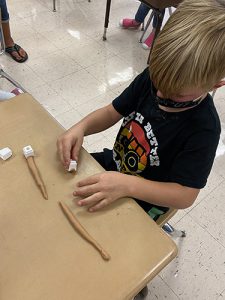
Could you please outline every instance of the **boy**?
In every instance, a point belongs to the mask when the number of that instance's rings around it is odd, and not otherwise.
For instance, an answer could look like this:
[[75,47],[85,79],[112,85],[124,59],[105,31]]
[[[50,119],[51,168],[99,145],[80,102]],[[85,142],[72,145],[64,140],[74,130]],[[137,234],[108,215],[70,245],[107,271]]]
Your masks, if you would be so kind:
[[130,85],[126,90],[109,105],[90,114],[67,131],[58,140],[58,151],[63,165],[68,168],[70,159],[78,160],[80,148],[83,142],[83,137],[107,129],[116,123],[123,117],[123,122],[116,139],[113,150],[104,149],[103,153],[92,154],[103,166],[108,171],[91,176],[79,182],[73,194],[81,197],[77,204],[81,206],[89,205],[89,211],[96,211],[125,196],[133,197],[149,215],[156,219],[161,214],[167,211],[168,207],[183,209],[192,205],[200,191],[205,185],[212,166],[220,134],[220,122],[212,98],[208,92],[225,84],[223,80],[225,74],[225,0],[185,0],[171,17],[159,35],[152,50],[149,68],[143,71]]

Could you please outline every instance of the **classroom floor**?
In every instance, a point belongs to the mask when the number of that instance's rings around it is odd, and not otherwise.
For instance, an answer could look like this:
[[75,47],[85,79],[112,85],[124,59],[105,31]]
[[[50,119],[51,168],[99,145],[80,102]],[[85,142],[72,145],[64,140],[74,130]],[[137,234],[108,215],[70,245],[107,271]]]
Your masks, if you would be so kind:
[[[10,12],[12,36],[29,54],[29,60],[23,64],[18,64],[5,55],[0,57],[0,61],[4,70],[10,74],[48,110],[64,127],[68,128],[94,109],[107,104],[127,86],[137,74],[146,67],[148,51],[142,49],[138,41],[141,34],[140,30],[132,31],[119,28],[118,23],[121,18],[127,16],[133,17],[139,2],[132,0],[113,0],[106,43],[102,41],[102,37],[104,21],[105,1],[101,0],[80,0],[57,0],[57,12],[52,13],[52,0],[7,0],[8,8]],[[194,205],[190,208],[179,212],[170,222],[178,229],[186,229],[187,237],[183,239],[176,238],[179,250],[179,256],[163,270],[149,285],[149,294],[147,299],[188,300],[220,300],[225,299],[225,222],[224,214],[225,208],[225,104],[225,87],[216,92],[215,101],[221,120],[223,129],[215,163],[206,187],[200,194]],[[102,133],[92,136],[85,139],[84,147],[89,151],[100,150],[104,147],[112,147],[119,125]],[[6,81],[0,80],[0,88],[11,89]]]

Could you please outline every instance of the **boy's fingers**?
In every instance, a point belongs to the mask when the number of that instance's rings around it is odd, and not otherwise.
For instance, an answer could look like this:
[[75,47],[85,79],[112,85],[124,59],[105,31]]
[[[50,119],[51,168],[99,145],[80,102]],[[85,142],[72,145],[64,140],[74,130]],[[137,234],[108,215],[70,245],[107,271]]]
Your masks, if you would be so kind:
[[62,144],[61,143],[58,139],[57,142],[57,148],[60,159],[62,163],[64,163],[63,158]]
[[78,161],[80,150],[82,146],[82,140],[80,141],[78,140],[74,146],[72,150],[71,156],[74,161],[75,159],[78,163]]
[[61,141],[58,141],[57,144],[58,152],[60,159],[64,166],[66,166],[66,160],[68,156],[68,154],[65,154],[65,152],[63,144]]
[[58,143],[60,144],[59,147],[60,155],[62,162],[65,167],[68,167],[70,162],[71,156],[71,152],[72,144],[70,140],[69,139],[65,139]]
[[104,199],[100,201],[99,202],[88,209],[89,212],[94,212],[99,210],[102,209],[108,205],[108,201],[105,199]]
[[68,153],[64,153],[63,158],[64,156],[63,160],[64,158],[63,164],[66,169],[70,168],[69,167],[70,162],[70,158],[68,157],[70,157]]
[[71,151],[70,147],[66,146],[68,147],[64,147],[63,152],[63,163],[65,167],[68,167],[71,159]]
[[87,185],[77,188],[73,193],[74,196],[78,196],[87,197],[95,194],[99,192],[99,189],[97,184],[90,184],[92,185]]
[[93,206],[103,199],[103,197],[102,193],[98,192],[100,193],[96,193],[85,198],[78,201],[78,205],[81,206],[91,205],[92,204]]
[[99,175],[97,174],[95,175],[93,175],[86,178],[82,180],[77,183],[77,186],[80,187],[88,185],[91,185],[97,183],[99,180]]

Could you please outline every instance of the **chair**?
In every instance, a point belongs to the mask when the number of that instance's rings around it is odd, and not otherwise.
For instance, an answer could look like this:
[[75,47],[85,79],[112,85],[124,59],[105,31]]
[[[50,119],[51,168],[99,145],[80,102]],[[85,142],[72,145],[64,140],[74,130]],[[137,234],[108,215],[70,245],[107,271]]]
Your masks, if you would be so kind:
[[[182,1],[180,0],[141,0],[141,2],[148,6],[153,11],[152,18],[154,14],[155,15],[157,19],[157,24],[156,28],[155,37],[156,38],[160,30],[160,26],[159,18],[162,18],[162,14],[160,10],[173,6],[177,7],[176,6]],[[107,0],[106,3],[105,19],[104,26],[104,30],[102,39],[103,39],[104,42],[107,39],[106,36],[109,20],[109,17],[111,5],[111,0]]]
[[1,68],[1,65],[0,68],[0,78],[4,78],[13,84],[15,87],[20,89],[21,90],[25,93],[26,91],[23,87],[8,74]]
[[[153,19],[153,18],[155,14],[153,9],[146,24],[145,26],[143,22],[142,26],[142,30],[143,32],[140,38],[139,42],[141,43],[143,42],[143,38],[147,30]],[[172,8],[170,7],[168,7],[170,17],[172,14]]]
[[173,237],[186,237],[186,232],[183,230],[178,230],[174,228],[172,228],[174,227],[167,222],[175,215],[178,210],[173,208],[170,208],[167,212],[159,217],[156,222],[163,230]]

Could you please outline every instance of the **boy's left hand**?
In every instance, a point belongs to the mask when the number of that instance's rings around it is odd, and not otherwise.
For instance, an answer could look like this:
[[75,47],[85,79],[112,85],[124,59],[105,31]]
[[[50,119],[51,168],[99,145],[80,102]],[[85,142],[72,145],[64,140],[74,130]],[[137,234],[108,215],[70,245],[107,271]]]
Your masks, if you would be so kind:
[[127,196],[126,187],[126,175],[116,172],[111,171],[107,171],[89,177],[78,182],[77,187],[73,194],[75,196],[80,196],[84,199],[78,200],[78,205],[81,206],[91,205],[88,211],[93,212],[99,210],[120,198]]

